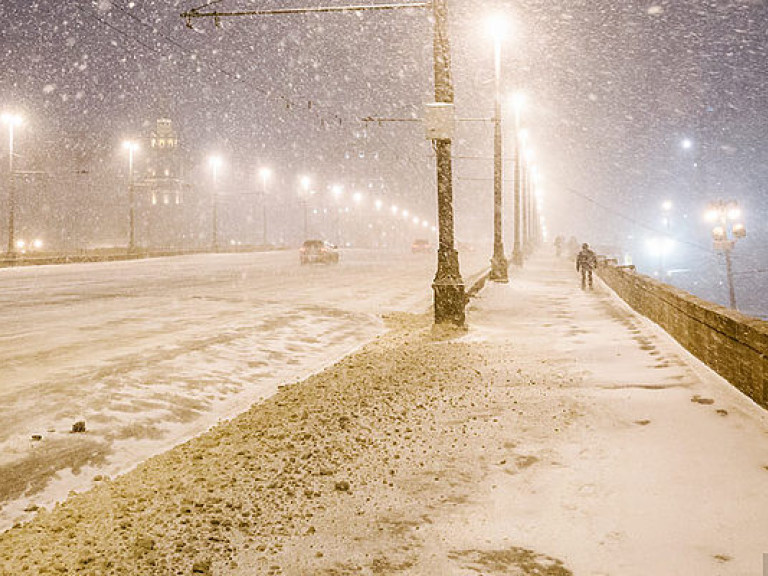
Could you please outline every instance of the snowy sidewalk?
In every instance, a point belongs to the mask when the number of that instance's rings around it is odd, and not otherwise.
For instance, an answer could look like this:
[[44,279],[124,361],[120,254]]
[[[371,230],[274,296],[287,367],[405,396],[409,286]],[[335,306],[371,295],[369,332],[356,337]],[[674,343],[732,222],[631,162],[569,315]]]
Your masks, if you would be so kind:
[[768,415],[682,351],[670,338],[604,290],[581,293],[571,263],[541,257],[514,275],[509,285],[489,285],[471,305],[469,333],[430,332],[428,316],[394,315],[388,318],[392,331],[324,372],[288,387],[240,416],[122,476],[37,516],[34,521],[0,536],[0,574],[53,574],[369,575],[512,576],[524,574],[606,576],[759,576],[768,546]]
[[[505,433],[515,440],[517,470],[502,466],[485,479],[492,496],[477,504],[463,521],[465,534],[482,535],[494,546],[507,542],[560,558],[575,575],[762,575],[764,553],[768,553],[768,414],[681,348],[669,335],[633,311],[607,289],[600,287],[593,293],[580,292],[572,264],[544,258],[535,262],[507,287],[491,286],[482,296],[472,317],[473,331],[466,340],[511,346],[520,370],[530,378],[530,389],[517,401],[521,408],[517,421],[509,416]],[[452,545],[462,547],[463,535]],[[519,469],[521,456],[527,469]]]

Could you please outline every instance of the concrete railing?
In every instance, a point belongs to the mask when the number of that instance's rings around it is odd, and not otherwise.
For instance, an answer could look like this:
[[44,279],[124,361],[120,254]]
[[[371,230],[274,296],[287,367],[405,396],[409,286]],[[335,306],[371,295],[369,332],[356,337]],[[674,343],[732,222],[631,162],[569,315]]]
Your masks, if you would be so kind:
[[660,326],[695,356],[760,405],[768,409],[768,323],[698,298],[686,292],[636,273],[633,267],[617,266],[613,260],[600,262],[598,273],[602,280],[620,297],[635,310]]
[[[77,263],[107,262],[178,256],[211,253],[211,250],[156,250],[148,251],[143,249],[132,252],[111,250],[97,251],[86,251],[78,253],[64,254],[48,253],[50,254],[19,255],[11,259],[4,255],[0,256],[0,267],[51,265]],[[285,250],[285,247],[263,246],[235,246],[220,249],[217,253],[233,253],[256,252]]]

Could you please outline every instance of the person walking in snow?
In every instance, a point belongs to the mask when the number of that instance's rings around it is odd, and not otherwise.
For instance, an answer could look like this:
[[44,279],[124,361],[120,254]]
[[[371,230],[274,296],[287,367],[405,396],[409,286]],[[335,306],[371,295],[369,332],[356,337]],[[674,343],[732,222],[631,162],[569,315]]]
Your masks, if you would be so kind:
[[560,257],[561,255],[564,242],[565,241],[562,235],[558,235],[555,239],[554,241],[554,245],[557,257]]
[[581,273],[581,286],[582,290],[586,290],[587,282],[591,290],[593,287],[593,271],[597,266],[597,258],[595,252],[591,250],[588,244],[584,243],[581,250],[576,257],[576,270]]

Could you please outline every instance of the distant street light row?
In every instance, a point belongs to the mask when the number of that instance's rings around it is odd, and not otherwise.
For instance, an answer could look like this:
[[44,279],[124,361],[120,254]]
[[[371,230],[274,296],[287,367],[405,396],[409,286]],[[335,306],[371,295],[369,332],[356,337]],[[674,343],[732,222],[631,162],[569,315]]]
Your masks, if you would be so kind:
[[[215,155],[208,158],[208,163],[211,170],[212,192],[212,243],[211,247],[213,251],[219,251],[219,175],[224,163],[220,156]],[[128,249],[133,252],[136,248],[135,241],[135,226],[134,155],[139,151],[139,144],[131,140],[123,142],[123,147],[128,153],[129,195],[129,220],[130,224]],[[272,168],[262,167],[257,171],[261,181],[262,217],[262,241],[266,246],[268,232],[266,199],[268,183],[273,174]],[[300,191],[299,196],[304,208],[304,237],[309,235],[308,200],[318,192],[312,188],[312,179],[305,175],[299,178]],[[405,219],[411,219],[412,223],[431,230],[434,234],[438,230],[429,221],[410,214],[407,209],[401,209],[392,204],[391,211],[394,216],[400,215]],[[343,194],[343,187],[337,184],[331,186],[330,192],[337,201]],[[351,198],[356,206],[360,206],[365,198],[362,192],[354,192]],[[380,199],[374,199],[374,206],[376,211],[381,211],[385,203]]]
[[[513,264],[522,265],[526,254],[545,232],[544,219],[540,216],[543,203],[541,192],[538,188],[539,178],[534,162],[534,154],[528,145],[529,131],[522,127],[522,112],[526,99],[525,94],[517,93],[510,99],[514,112],[515,140],[513,215],[514,243],[512,258]],[[489,27],[495,46],[495,75],[494,152],[494,249],[492,260],[492,279],[499,281],[507,281],[507,261],[504,252],[502,233],[502,198],[501,101],[500,84],[502,35],[507,26],[502,18],[495,18]],[[14,231],[15,199],[13,161],[13,140],[14,128],[22,123],[18,115],[4,114],[1,121],[9,127],[10,146],[9,151],[9,195],[10,201],[8,254],[15,254]],[[123,145],[128,154],[129,208],[129,230],[128,249],[133,252],[136,248],[136,230],[134,166],[134,157],[140,146],[134,141],[126,141]],[[219,248],[219,172],[223,164],[221,157],[213,156],[209,158],[212,178],[212,248],[215,252]],[[308,217],[308,200],[315,194],[309,176],[303,176],[299,179],[300,187],[300,198],[304,206],[304,229],[305,237],[309,232]],[[267,213],[266,206],[267,186],[273,171],[265,167],[260,169],[263,218],[262,241],[267,244]],[[389,208],[392,215],[410,221],[415,225],[437,232],[437,228],[427,220],[411,214],[409,210],[393,205]],[[339,185],[333,185],[330,191],[337,200],[343,195],[343,188]],[[351,196],[355,205],[360,206],[364,200],[362,192],[356,192]],[[374,208],[381,212],[385,203],[380,199],[374,199]]]
[[[307,175],[303,175],[298,178],[299,187],[298,196],[303,208],[303,229],[305,240],[310,233],[309,218],[309,200],[319,194],[312,186],[312,179]],[[212,175],[213,187],[213,240],[212,247],[213,251],[218,251],[218,175],[223,162],[219,156],[211,156],[209,160]],[[265,245],[267,244],[267,217],[266,202],[268,182],[273,174],[273,170],[267,167],[261,167],[258,172],[261,182],[262,210],[262,239]],[[393,216],[400,216],[416,225],[429,229],[435,234],[438,229],[428,221],[410,213],[407,209],[402,209],[393,204],[390,209]],[[337,203],[343,195],[344,189],[342,185],[334,184],[329,187],[329,193]],[[366,196],[361,192],[357,191],[352,194],[353,204],[357,207],[362,206]],[[373,201],[374,208],[378,213],[384,209],[384,201],[378,198]]]
[[[541,192],[536,188],[538,177],[533,152],[528,146],[528,130],[521,127],[521,119],[525,98],[524,94],[518,93],[511,98],[515,119],[516,144],[515,151],[515,247],[512,260],[522,265],[523,246],[528,247],[536,239],[532,232],[543,227],[543,218],[539,217],[542,204]],[[14,129],[22,124],[22,118],[15,114],[3,114],[0,118],[9,130],[9,226],[8,253],[13,256],[19,247],[15,240],[15,214]],[[136,229],[134,178],[134,156],[140,150],[136,141],[124,141],[123,146],[128,153],[129,213],[130,226],[128,247],[131,252],[136,248]],[[218,176],[224,161],[218,156],[208,158],[212,173],[213,189],[212,248],[218,250],[218,215],[219,205]],[[389,208],[393,216],[400,216],[434,232],[438,231],[429,221],[410,214],[409,210],[393,205]],[[305,200],[316,193],[311,188],[311,178],[304,176],[299,179]],[[259,170],[262,184],[262,196],[266,198],[267,184],[272,175],[271,169],[264,167]],[[267,232],[266,203],[262,203],[264,211],[262,237],[266,244]],[[360,206],[365,198],[361,192],[355,192],[352,197],[354,204]],[[343,193],[343,187],[334,184],[330,189],[337,200]],[[374,199],[374,207],[378,212],[384,208],[382,199]],[[307,229],[305,214],[305,234]],[[497,219],[494,218],[495,230]],[[539,222],[535,227],[533,221]],[[536,199],[531,198],[535,193]]]
[[[543,204],[542,194],[538,190],[539,177],[534,162],[534,153],[528,146],[528,131],[522,127],[522,114],[526,101],[526,96],[519,91],[513,95],[510,102],[514,116],[515,148],[513,170],[513,230],[514,238],[512,254],[512,263],[517,266],[522,266],[526,257],[545,234],[544,221],[541,215]],[[494,171],[493,186],[494,208],[493,231],[494,242],[490,276],[491,280],[504,283],[508,281],[508,262],[504,252],[503,233],[503,161],[501,74],[501,46],[508,27],[503,15],[497,14],[489,18],[487,28],[494,45],[494,112],[493,116],[494,132]]]
[[[427,134],[435,151],[436,163],[437,208],[439,233],[437,271],[433,282],[435,323],[449,322],[464,326],[466,299],[464,284],[459,268],[458,253],[455,247],[453,196],[452,146],[454,117],[454,90],[451,68],[447,0],[436,0],[417,5],[402,5],[307,8],[295,12],[358,11],[417,7],[430,9],[433,22],[433,43],[434,102],[429,104],[434,113],[434,123],[427,127]],[[538,182],[538,175],[532,164],[532,154],[521,154],[520,119],[520,101],[515,110],[515,143],[514,230],[515,236],[513,262],[522,266],[525,253],[543,236],[544,222],[540,215],[542,202],[540,194],[534,197],[534,189]],[[507,274],[508,263],[504,253],[502,232],[503,212],[502,178],[501,83],[501,43],[506,27],[503,17],[495,15],[491,31],[495,44],[494,180],[494,253],[491,261],[493,279],[503,282],[508,281]],[[218,213],[217,166],[213,165],[213,248],[218,249]],[[193,19],[212,18],[216,24],[220,23],[221,14],[215,11],[194,9],[181,14],[189,28]],[[302,179],[303,200],[305,207],[305,234],[308,229],[306,204],[311,192],[311,183]],[[241,11],[228,13],[227,17],[241,17],[267,14],[271,11]],[[131,226],[130,247],[134,243],[133,200],[131,196]],[[431,227],[429,223],[416,216],[410,216],[414,224]],[[363,200],[362,195],[354,195],[353,200],[358,206]],[[382,210],[384,204],[375,199],[376,210]],[[398,207],[392,206],[392,213],[397,217]],[[409,218],[409,212],[402,209],[403,218]],[[266,177],[263,181],[262,192],[266,190]],[[521,164],[524,158],[527,163],[524,170]]]
[[12,113],[4,113],[0,115],[0,122],[7,126],[9,134],[8,181],[9,196],[8,200],[9,210],[8,233],[7,257],[14,259],[19,252],[24,253],[27,249],[40,250],[44,247],[42,239],[35,239],[28,243],[27,241],[15,238],[15,223],[16,203],[15,174],[14,166],[15,144],[15,128],[21,126],[23,122],[21,115]]

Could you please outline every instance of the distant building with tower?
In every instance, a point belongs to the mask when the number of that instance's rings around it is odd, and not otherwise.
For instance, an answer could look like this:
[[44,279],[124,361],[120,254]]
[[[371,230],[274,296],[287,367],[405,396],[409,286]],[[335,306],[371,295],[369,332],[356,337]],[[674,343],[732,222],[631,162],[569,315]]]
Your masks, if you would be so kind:
[[167,118],[159,118],[156,123],[156,129],[150,132],[147,164],[145,177],[144,181],[150,194],[150,201],[153,206],[164,206],[179,205],[183,203],[184,184],[183,179],[182,158],[180,153],[178,136],[173,127],[172,120]]
[[170,249],[189,248],[191,240],[189,229],[190,220],[189,207],[185,202],[185,196],[189,189],[189,185],[185,179],[185,155],[180,145],[179,137],[170,118],[162,117],[157,119],[154,129],[150,131],[147,140],[144,170],[138,186],[141,191],[138,209],[141,213],[140,244],[153,249]]

